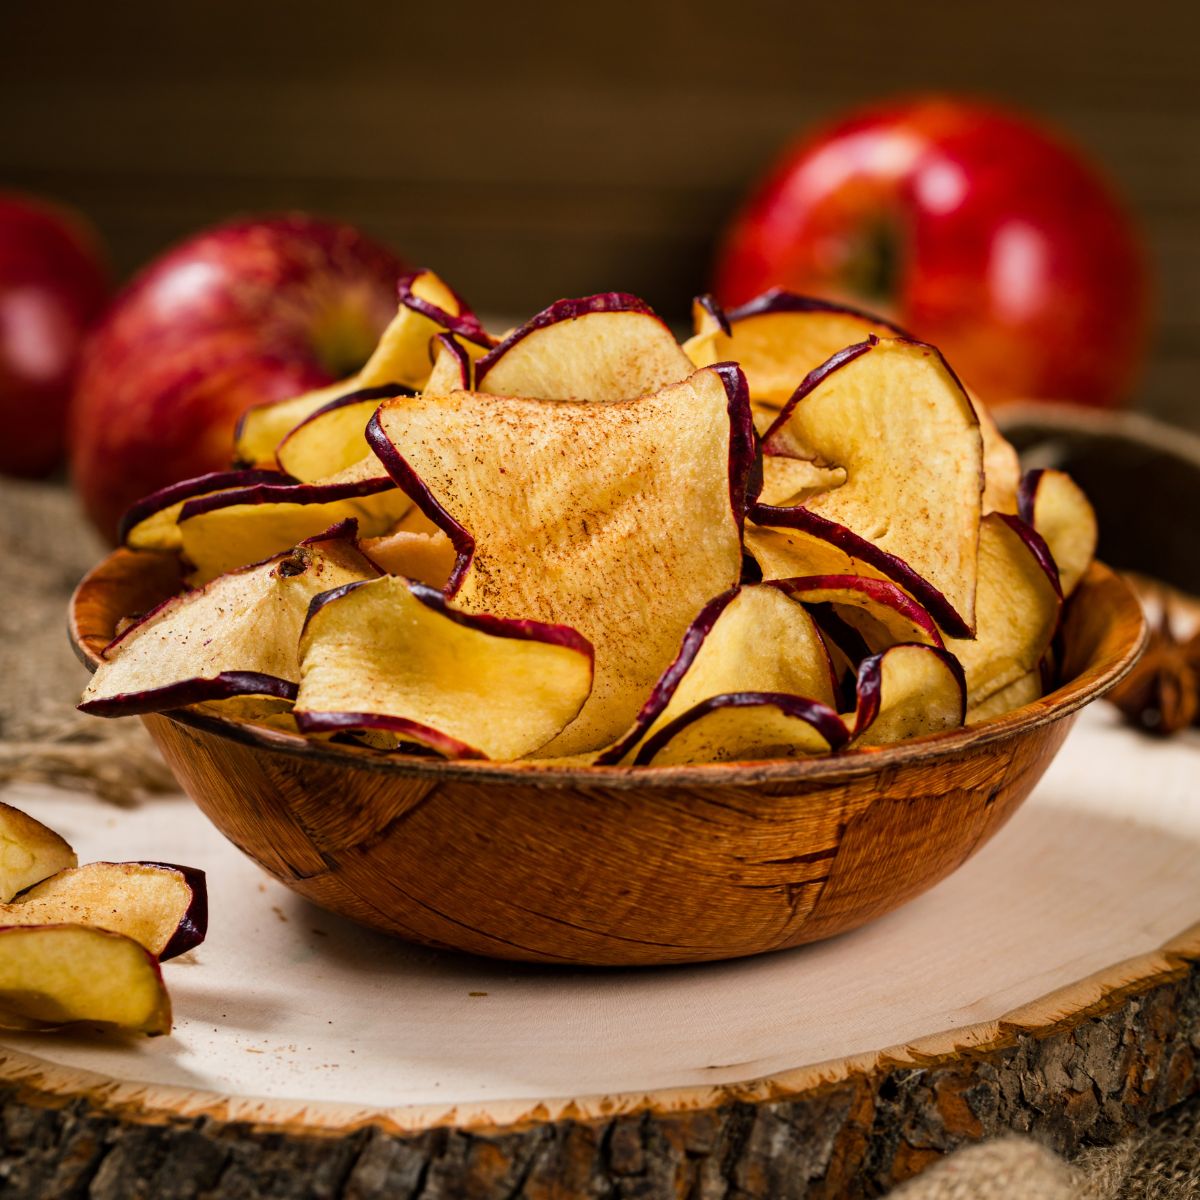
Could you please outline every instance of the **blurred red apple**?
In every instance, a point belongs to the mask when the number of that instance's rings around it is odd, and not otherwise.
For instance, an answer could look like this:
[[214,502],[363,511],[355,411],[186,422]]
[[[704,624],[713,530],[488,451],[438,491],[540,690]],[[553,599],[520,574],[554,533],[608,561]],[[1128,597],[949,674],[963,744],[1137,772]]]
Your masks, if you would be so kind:
[[104,535],[113,538],[119,517],[134,500],[174,481],[230,466],[236,420],[251,405],[289,397],[347,376],[363,365],[397,308],[396,285],[404,264],[388,249],[349,225],[300,215],[238,219],[197,235],[155,260],[121,295],[87,347],[71,413],[70,444],[73,479],[89,516]]
[[66,439],[66,413],[84,335],[100,313],[108,294],[108,275],[96,235],[78,214],[31,197],[0,193],[0,420],[6,432],[0,442],[0,472],[26,476],[44,475],[62,460]]
[[1142,250],[1133,222],[1102,178],[1079,153],[1029,120],[979,102],[935,96],[897,100],[859,111],[791,146],[753,194],[724,237],[714,289],[725,304],[738,304],[775,285],[870,306],[941,349],[967,384],[992,404],[1010,398],[1049,398],[1106,407],[1126,402],[1143,350],[1148,301]]

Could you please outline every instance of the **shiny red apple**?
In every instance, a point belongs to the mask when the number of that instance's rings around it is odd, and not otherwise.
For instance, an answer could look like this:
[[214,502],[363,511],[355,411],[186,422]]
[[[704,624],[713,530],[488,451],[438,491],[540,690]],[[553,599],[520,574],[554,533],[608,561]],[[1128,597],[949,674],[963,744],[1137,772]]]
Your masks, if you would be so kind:
[[0,441],[0,472],[25,476],[44,475],[62,460],[66,439],[66,413],[84,336],[101,312],[108,295],[108,274],[97,236],[78,214],[32,197],[0,193],[0,420],[5,432]]
[[301,214],[239,219],[201,233],[169,251],[145,269],[119,297],[87,348],[71,413],[70,439],[72,476],[90,519],[111,539],[121,513],[138,498],[178,480],[230,466],[235,422],[249,406],[291,396],[350,375],[364,363],[396,309],[396,286],[405,266],[390,250],[349,225]]
[[723,239],[714,288],[726,305],[739,304],[774,285],[871,306],[940,348],[968,385],[991,403],[1013,398],[1050,399],[1107,407],[1126,403],[1144,348],[1148,302],[1143,251],[1136,228],[1109,186],[1080,153],[1029,119],[984,103],[942,95],[898,100],[865,109],[815,132],[787,151],[740,211]]

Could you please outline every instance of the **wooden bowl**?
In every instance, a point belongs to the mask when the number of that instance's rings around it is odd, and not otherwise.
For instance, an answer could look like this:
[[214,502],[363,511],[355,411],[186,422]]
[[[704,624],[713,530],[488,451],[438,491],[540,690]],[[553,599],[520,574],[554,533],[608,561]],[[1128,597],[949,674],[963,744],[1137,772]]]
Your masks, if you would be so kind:
[[[1122,678],[1139,654],[1146,631],[1138,602],[1121,578],[1097,563],[1070,602],[1064,626],[1063,686],[1036,702],[987,723],[886,748],[808,760],[661,768],[557,768],[386,757],[368,750],[317,743],[189,710],[143,719],[183,788],[226,837],[280,881],[319,906],[412,941],[507,959],[576,964],[660,964],[725,959],[782,949],[847,931],[904,903],[948,875],[991,837],[1029,794],[1067,735],[1078,711]],[[177,567],[166,558],[117,550],[82,581],[71,603],[70,626],[75,649],[93,669],[120,616],[145,610],[178,587]]]

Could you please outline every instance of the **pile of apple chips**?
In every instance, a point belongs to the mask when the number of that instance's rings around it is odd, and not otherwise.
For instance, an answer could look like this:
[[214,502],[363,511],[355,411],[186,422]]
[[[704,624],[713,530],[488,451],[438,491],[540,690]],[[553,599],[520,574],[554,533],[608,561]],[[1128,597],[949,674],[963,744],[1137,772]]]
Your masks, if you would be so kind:
[[1021,479],[1015,453],[937,351],[873,316],[780,291],[726,314],[707,297],[695,305],[696,334],[683,345],[637,297],[612,293],[556,303],[501,339],[492,338],[458,296],[429,271],[402,280],[398,314],[361,372],[336,386],[248,411],[237,434],[237,469],[177,484],[139,502],[122,525],[127,547],[182,557],[189,588],[128,624],[107,649],[80,708],[107,717],[192,706],[310,737],[358,742],[388,753],[646,766],[807,756],[882,745],[983,720],[1039,698],[1051,677],[1050,654],[1063,603],[1093,557],[1097,528],[1087,499],[1064,474],[1044,470]]

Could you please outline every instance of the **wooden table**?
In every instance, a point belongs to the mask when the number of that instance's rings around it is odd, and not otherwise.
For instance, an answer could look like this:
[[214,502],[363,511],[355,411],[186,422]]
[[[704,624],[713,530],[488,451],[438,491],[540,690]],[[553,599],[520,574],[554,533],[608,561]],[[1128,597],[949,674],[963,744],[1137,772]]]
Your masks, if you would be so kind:
[[84,859],[141,857],[187,861],[208,870],[213,921],[206,945],[164,969],[177,1012],[175,1035],[159,1040],[6,1034],[0,1046],[4,1196],[618,1196],[827,1196],[875,1192],[918,1171],[950,1148],[1009,1129],[1032,1130],[1061,1150],[1120,1137],[1200,1087],[1200,736],[1157,745],[1119,727],[1107,707],[1088,711],[1032,800],[974,860],[928,894],[872,926],[823,944],[742,962],[656,970],[563,970],[491,962],[407,947],[320,912],[261,875],[180,797],[125,811],[52,790],[14,786],[5,796],[63,831]]

